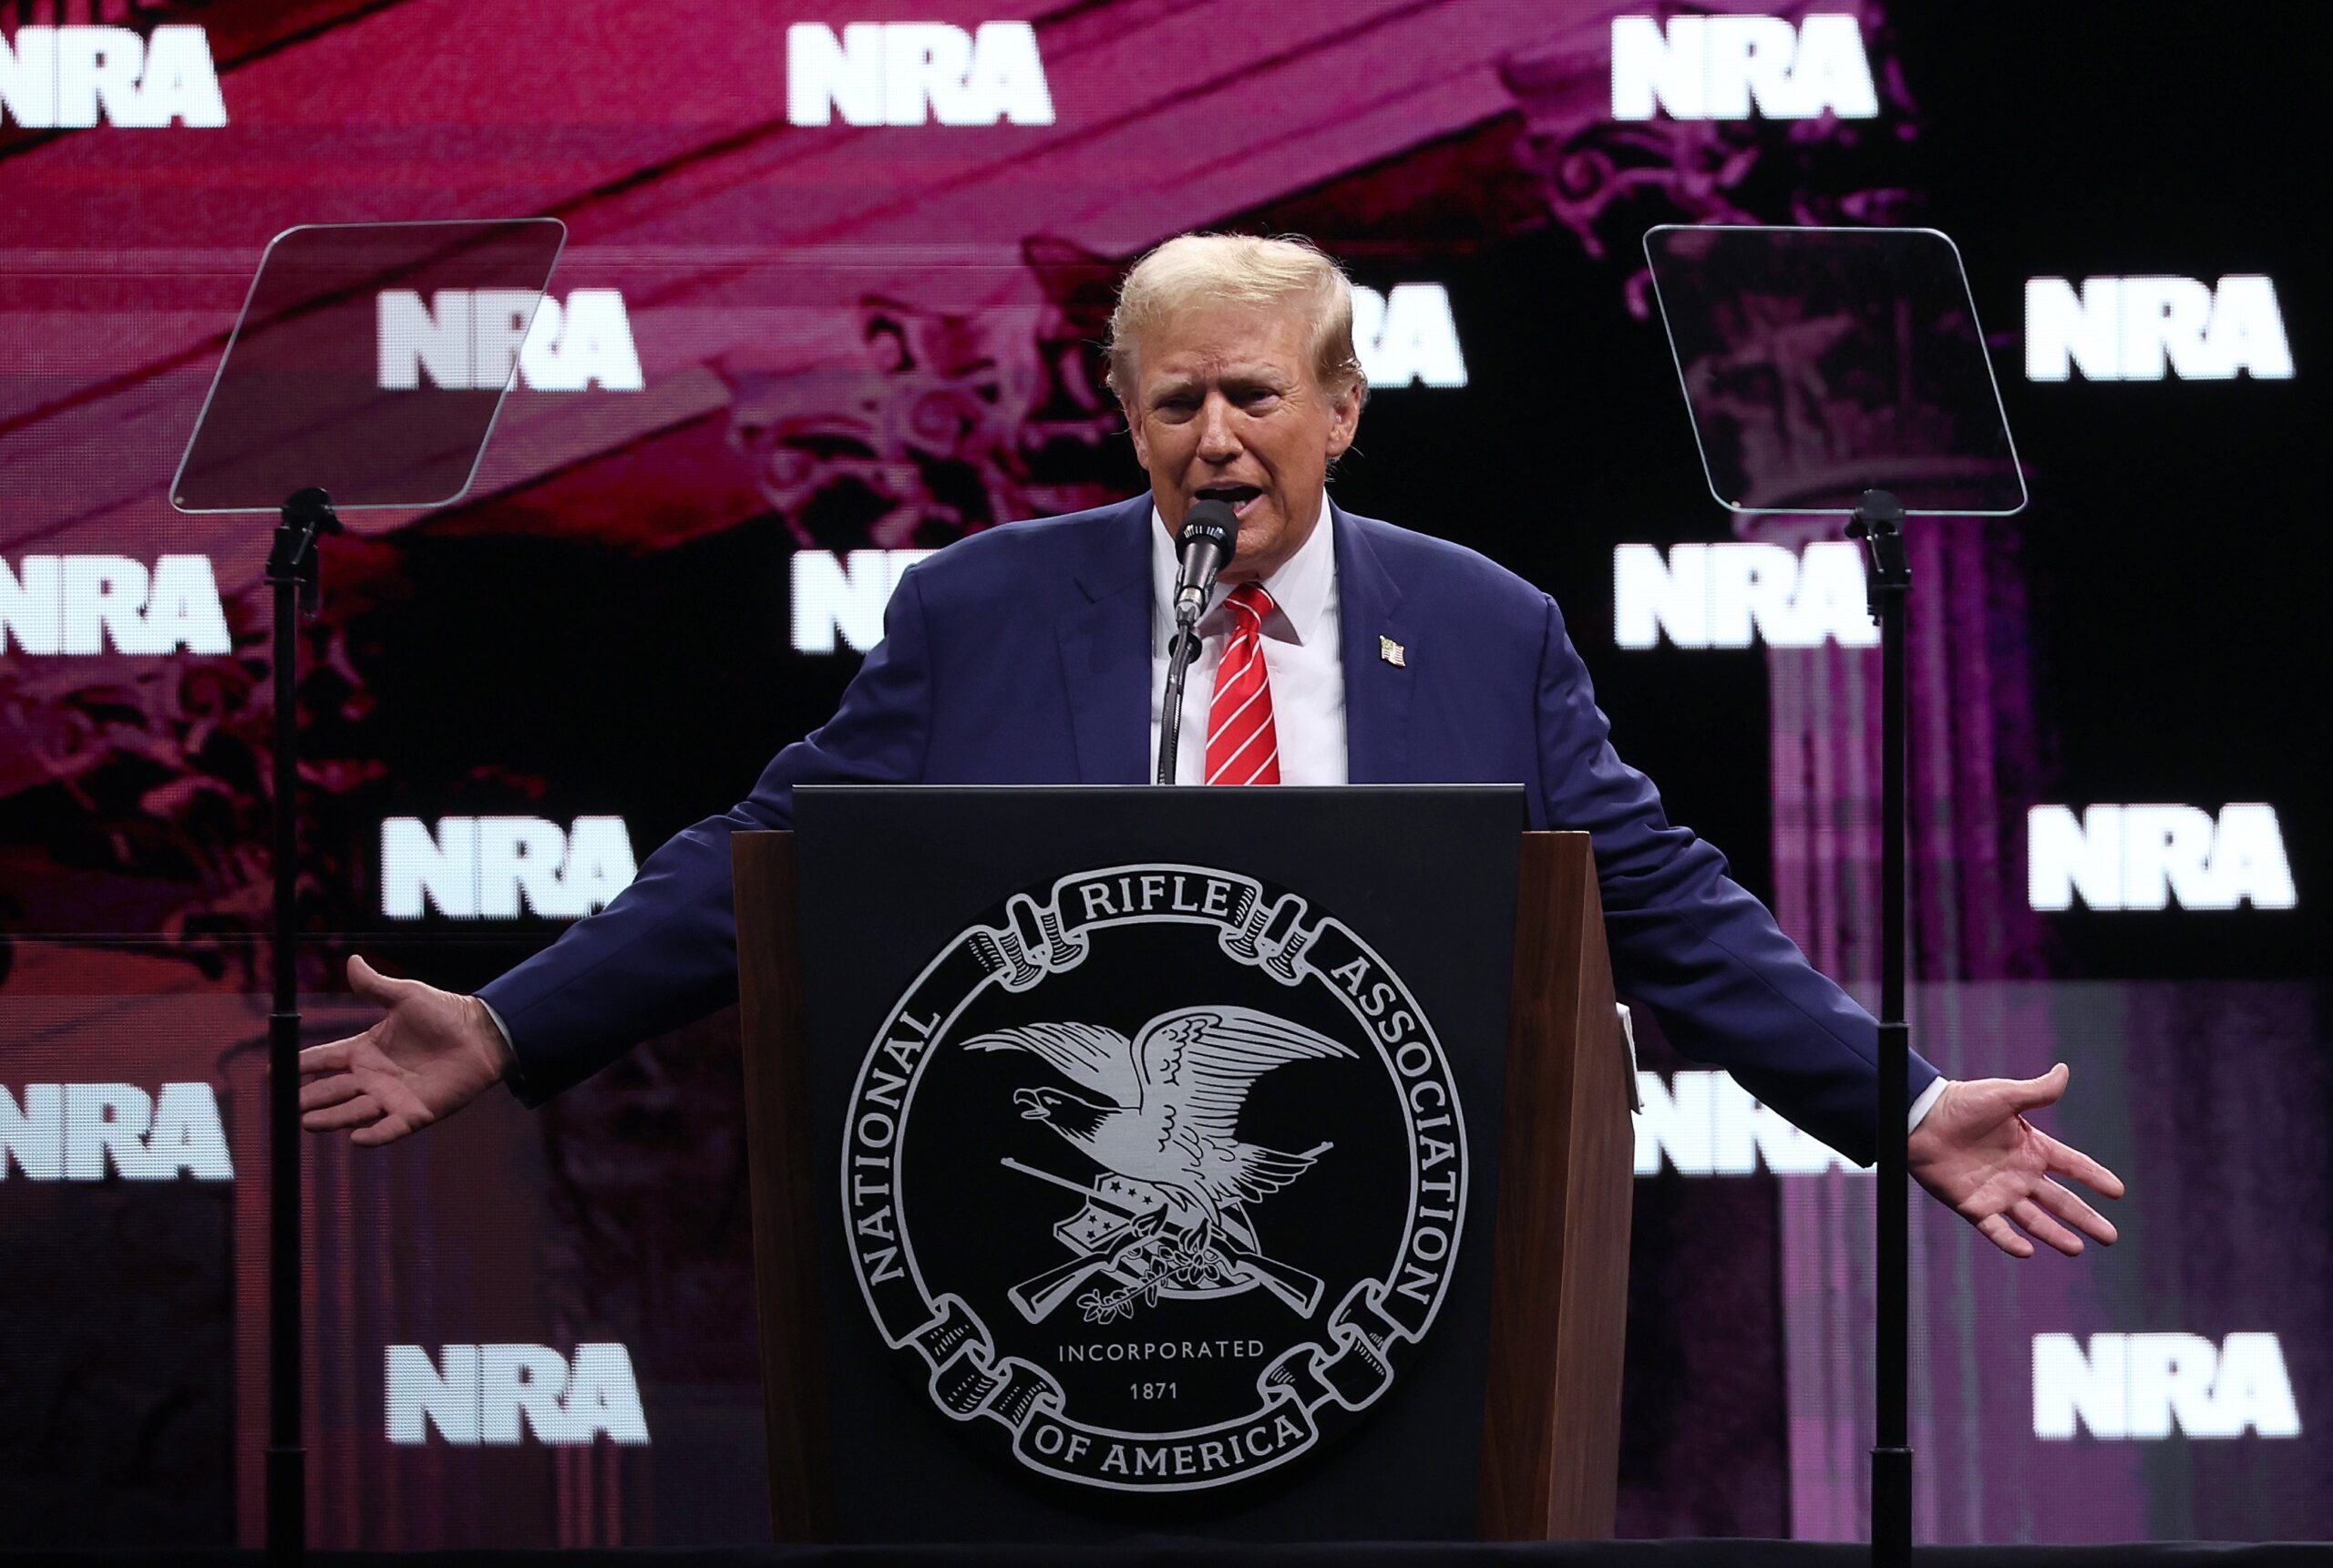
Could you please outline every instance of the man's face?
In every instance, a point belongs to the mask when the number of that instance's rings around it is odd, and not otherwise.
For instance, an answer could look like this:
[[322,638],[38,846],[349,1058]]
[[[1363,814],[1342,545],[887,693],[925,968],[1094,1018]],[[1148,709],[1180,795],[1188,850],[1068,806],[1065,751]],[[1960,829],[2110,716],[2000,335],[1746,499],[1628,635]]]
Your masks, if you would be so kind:
[[1351,446],[1362,403],[1357,386],[1333,402],[1317,382],[1300,310],[1227,306],[1193,312],[1155,327],[1137,345],[1137,384],[1126,411],[1136,450],[1151,480],[1159,514],[1172,535],[1195,500],[1218,497],[1233,504],[1239,523],[1236,558],[1223,575],[1228,581],[1268,578],[1296,552],[1320,520],[1327,464]]

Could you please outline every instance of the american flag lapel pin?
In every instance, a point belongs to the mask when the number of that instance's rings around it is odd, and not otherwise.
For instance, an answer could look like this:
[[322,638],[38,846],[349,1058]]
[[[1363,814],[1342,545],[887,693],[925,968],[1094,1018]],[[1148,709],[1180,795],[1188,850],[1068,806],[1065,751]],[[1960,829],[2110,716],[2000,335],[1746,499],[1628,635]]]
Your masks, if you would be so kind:
[[1380,651],[1382,661],[1395,667],[1405,667],[1406,658],[1404,646],[1388,637],[1380,635]]

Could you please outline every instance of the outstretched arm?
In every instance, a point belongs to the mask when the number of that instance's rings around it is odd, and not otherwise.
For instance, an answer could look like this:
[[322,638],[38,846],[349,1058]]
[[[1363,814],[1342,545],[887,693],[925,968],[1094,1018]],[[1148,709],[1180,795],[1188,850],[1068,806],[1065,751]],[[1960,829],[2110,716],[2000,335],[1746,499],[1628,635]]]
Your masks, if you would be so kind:
[[508,1029],[516,1059],[513,1090],[532,1107],[601,1069],[641,1040],[694,1021],[735,999],[736,992],[731,835],[737,831],[791,827],[794,785],[807,784],[904,784],[921,777],[929,733],[931,668],[925,638],[918,567],[905,576],[887,608],[884,640],[869,654],[831,721],[776,754],[745,802],[683,830],[647,858],[634,882],[603,910],[575,924],[556,943],[481,989],[480,995]]
[[790,826],[793,786],[811,783],[910,783],[920,775],[927,740],[930,674],[916,573],[910,570],[889,602],[885,636],[846,692],[835,718],[773,759],[750,795],[732,810],[683,830],[650,856],[633,883],[603,911],[576,923],[559,940],[469,997],[382,977],[356,958],[350,965],[351,987],[390,1010],[373,1029],[302,1054],[303,1124],[312,1132],[349,1131],[353,1143],[385,1144],[452,1113],[495,1082],[507,1081],[527,1104],[537,1105],[604,1066],[642,1040],[710,1013],[736,994],[730,835],[737,830]]

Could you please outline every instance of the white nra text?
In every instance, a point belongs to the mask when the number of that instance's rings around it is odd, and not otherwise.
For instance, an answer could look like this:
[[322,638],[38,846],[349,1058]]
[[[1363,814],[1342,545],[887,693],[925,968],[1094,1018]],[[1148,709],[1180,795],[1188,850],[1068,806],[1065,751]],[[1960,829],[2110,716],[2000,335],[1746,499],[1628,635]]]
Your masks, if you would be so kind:
[[224,127],[229,121],[206,35],[201,26],[173,25],[155,27],[146,38],[129,28],[108,26],[25,26],[0,38],[0,122],[43,129],[91,128],[100,125],[140,128]]
[[386,1438],[394,1445],[427,1443],[431,1427],[448,1445],[518,1445],[526,1434],[550,1445],[588,1445],[603,1433],[619,1444],[645,1445],[650,1439],[629,1352],[622,1343],[593,1343],[576,1346],[571,1358],[548,1346],[522,1344],[447,1345],[438,1364],[421,1345],[389,1345],[385,1356]]
[[1726,1072],[1680,1070],[1665,1083],[1658,1072],[1638,1071],[1639,1110],[1634,1118],[1636,1175],[1659,1175],[1665,1163],[1681,1176],[1744,1175],[1764,1169],[1781,1174],[1810,1174],[1833,1169],[1857,1170],[1845,1158],[1758,1102]]
[[2040,1439],[2070,1440],[2083,1432],[2101,1440],[2233,1439],[2254,1433],[2268,1438],[2298,1437],[2302,1427],[2278,1337],[2266,1332],[2231,1332],[2217,1345],[2204,1335],[2168,1333],[2093,1333],[2086,1348],[2071,1333],[2040,1333],[2032,1341],[2033,1431]]
[[1026,21],[991,21],[971,31],[941,22],[850,23],[838,32],[824,23],[796,23],[786,34],[786,114],[790,125],[829,126],[838,116],[847,126],[992,126],[1002,121],[1025,126],[1053,125],[1055,112],[1033,26]]
[[2082,280],[2078,292],[2069,279],[2035,277],[2026,283],[2025,371],[2030,381],[2067,381],[2074,366],[2090,381],[2225,380],[2242,373],[2256,379],[2291,379],[2295,367],[2274,285],[2264,274],[2228,274],[2214,285],[2194,279],[2166,276],[2093,277]]
[[1618,545],[1614,557],[1615,641],[1623,649],[1655,649],[1664,638],[1680,649],[1748,648],[1758,639],[1773,647],[1809,648],[1831,642],[1848,647],[1876,646],[1879,631],[1868,614],[1863,566],[1856,545],[1844,539],[1813,541],[1797,556],[1781,545],[1759,542],[1680,543],[1663,554],[1656,545]]
[[1843,118],[1876,118],[1879,108],[1857,17],[1826,13],[1806,16],[1799,26],[1777,16],[1733,15],[1670,16],[1620,16],[1611,19],[1610,111],[1616,121],[1648,121],[1662,112],[1679,120],[1745,119],[1755,114],[1773,119],[1811,119],[1828,113]]
[[1385,294],[1358,284],[1352,288],[1354,343],[1369,386],[1379,390],[1421,385],[1432,388],[1465,388],[1467,374],[1445,285],[1433,282],[1395,283]]
[[866,549],[839,553],[801,548],[791,559],[791,646],[798,652],[826,654],[836,652],[838,637],[849,651],[865,652],[876,646],[882,637],[884,614],[889,600],[909,568],[935,552],[928,549]]
[[511,918],[525,913],[560,918],[580,918],[607,905],[632,881],[637,870],[627,828],[620,816],[578,816],[568,829],[543,818],[522,816],[447,816],[433,828],[416,817],[385,819],[381,835],[380,885],[384,917],[408,920],[430,912],[455,918]]
[[2297,894],[2276,811],[2265,803],[2231,803],[2215,816],[2201,808],[2181,804],[2091,804],[2078,818],[2068,805],[2031,806],[2028,820],[2029,905],[2038,911],[2071,909],[2076,900],[2093,911],[2160,910],[2173,904],[2189,910],[2231,910],[2247,903],[2262,910],[2296,908]]
[[170,654],[181,650],[220,656],[231,652],[231,638],[211,560],[201,555],[165,555],[150,569],[132,558],[108,555],[21,556],[14,569],[0,559],[0,651],[31,655]]
[[576,289],[561,301],[525,290],[439,290],[426,302],[415,290],[388,290],[378,294],[376,311],[377,382],[384,390],[413,390],[427,384],[444,390],[493,390],[509,383],[515,364],[519,385],[534,391],[641,391],[645,384],[622,295],[614,289]]
[[97,1182],[114,1174],[129,1181],[232,1181],[234,1173],[212,1087],[205,1081],[163,1083],[157,1096],[128,1083],[26,1083],[17,1093],[0,1084],[0,1181],[15,1171],[29,1180]]

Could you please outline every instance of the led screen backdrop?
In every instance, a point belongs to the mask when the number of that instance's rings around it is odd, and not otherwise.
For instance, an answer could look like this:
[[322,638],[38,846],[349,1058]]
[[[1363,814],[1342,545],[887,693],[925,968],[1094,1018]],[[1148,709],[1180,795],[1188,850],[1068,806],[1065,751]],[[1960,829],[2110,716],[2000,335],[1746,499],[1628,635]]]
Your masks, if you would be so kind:
[[[742,795],[769,753],[828,714],[916,551],[1142,487],[1095,352],[1116,276],[1148,244],[1197,227],[1310,234],[1351,271],[1372,395],[1338,499],[1483,550],[1557,597],[1629,756],[1835,976],[1875,981],[1876,658],[1852,556],[1822,519],[1732,518],[1711,500],[1650,296],[1639,236],[1654,222],[1935,224],[1959,241],[2034,499],[2012,520],[1913,522],[1915,1041],[1954,1074],[2075,1070],[2057,1127],[2132,1180],[2114,1250],[2014,1265],[1932,1207],[1915,1230],[1917,1515],[1932,1541],[2333,1536],[2333,1378],[2321,694],[2329,678],[2316,549],[2322,324],[2312,48],[2266,7],[1766,5],[1763,10],[1488,0],[663,5],[602,0],[21,0],[0,12],[0,1532],[13,1543],[255,1542],[262,1519],[268,720],[263,518],[176,515],[165,491],[263,246],[298,222],[555,215],[570,236],[532,332],[519,339],[486,297],[382,299],[384,384],[516,385],[470,495],[429,513],[352,513],[305,643],[304,971],[317,1039],[361,1022],[336,979],[348,953],[454,988],[478,984],[615,894],[663,837]],[[386,1153],[308,1146],[314,1539],[343,1546],[751,1542],[764,1521],[735,1021],[726,1014],[650,1045],[533,1116],[502,1095]],[[1869,1184],[1645,1029],[1621,1512],[1624,1532],[1849,1535],[1863,1528],[1869,1425]],[[1743,398],[1833,416],[1816,354],[1741,368]]]

